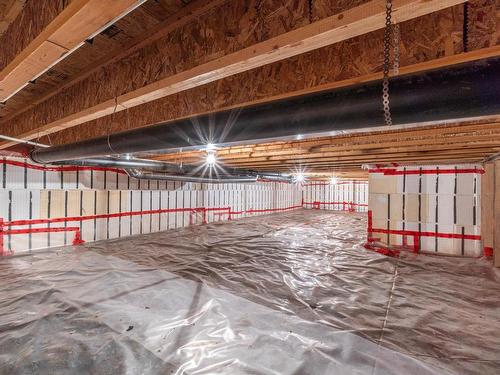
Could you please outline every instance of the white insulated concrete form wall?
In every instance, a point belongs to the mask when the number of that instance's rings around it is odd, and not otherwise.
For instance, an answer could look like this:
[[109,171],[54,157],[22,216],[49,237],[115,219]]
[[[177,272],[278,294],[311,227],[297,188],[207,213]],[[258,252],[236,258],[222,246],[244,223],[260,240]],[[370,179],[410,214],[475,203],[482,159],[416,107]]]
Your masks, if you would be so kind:
[[366,212],[368,208],[368,181],[339,181],[334,184],[322,182],[308,182],[303,185],[303,204],[305,208],[328,210],[356,212]]
[[370,169],[369,178],[369,241],[393,248],[403,247],[410,250],[448,255],[477,257],[482,255],[480,220],[480,200],[482,167],[478,165],[433,165],[435,166],[380,168]]
[[157,181],[136,180],[117,170],[104,170],[96,168],[77,168],[71,167],[47,168],[23,159],[3,158],[0,162],[0,217],[1,223],[0,244],[4,254],[17,253],[37,249],[71,244],[79,239],[87,242],[153,232],[209,222],[267,214],[301,207],[302,193],[299,186],[291,184],[266,182],[250,184],[203,184]]

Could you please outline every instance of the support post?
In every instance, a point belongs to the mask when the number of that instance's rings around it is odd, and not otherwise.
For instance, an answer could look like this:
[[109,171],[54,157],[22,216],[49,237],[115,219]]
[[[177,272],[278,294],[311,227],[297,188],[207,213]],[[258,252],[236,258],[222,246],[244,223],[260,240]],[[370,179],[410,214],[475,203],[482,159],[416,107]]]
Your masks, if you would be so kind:
[[482,177],[481,186],[481,235],[483,243],[484,255],[493,255],[494,259],[494,265],[500,268],[500,160],[489,162],[484,165],[485,173]]
[[0,256],[3,256],[4,254],[4,247],[3,230],[3,218],[0,218]]

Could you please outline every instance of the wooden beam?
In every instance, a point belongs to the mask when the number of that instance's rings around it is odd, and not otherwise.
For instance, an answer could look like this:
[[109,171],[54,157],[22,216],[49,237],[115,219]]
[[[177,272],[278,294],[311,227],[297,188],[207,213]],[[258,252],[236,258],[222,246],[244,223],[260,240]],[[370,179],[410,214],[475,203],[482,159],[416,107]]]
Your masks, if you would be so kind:
[[111,22],[127,13],[144,1],[138,0],[73,0],[44,30],[40,35],[36,38],[0,72],[0,102],[4,102],[21,89],[30,81],[35,79],[63,58],[67,56],[85,41]]
[[399,155],[395,156],[384,156],[368,158],[363,158],[355,160],[348,159],[340,160],[321,161],[311,162],[276,162],[270,161],[255,163],[256,162],[242,163],[229,163],[228,166],[258,169],[265,167],[269,169],[284,170],[292,170],[299,167],[306,167],[314,170],[320,167],[331,168],[336,167],[347,166],[351,167],[356,166],[360,166],[364,164],[385,163],[390,163],[394,162],[401,163],[419,163],[423,162],[444,163],[450,164],[460,162],[479,162],[484,158],[484,154],[465,156],[458,154],[442,156],[441,155],[425,156],[419,156],[411,155],[403,156]]
[[173,31],[184,26],[213,9],[220,6],[229,0],[196,0],[183,7],[177,12],[160,23],[153,28],[147,31],[147,36],[142,34],[132,40],[125,48],[121,47],[107,54],[96,62],[92,62],[82,73],[58,86],[35,100],[21,110],[11,114],[3,119],[2,122],[7,122],[30,109],[67,89],[72,86],[86,79],[99,70],[106,66],[117,62],[127,57],[148,45],[166,36]]
[[[382,153],[394,153],[407,151],[424,152],[440,151],[445,150],[455,150],[459,149],[465,154],[472,150],[481,149],[488,153],[492,153],[500,148],[500,141],[493,140],[489,134],[482,136],[478,136],[477,139],[470,141],[459,140],[452,142],[433,143],[429,144],[424,140],[416,140],[409,142],[395,142],[382,145],[376,144],[353,145],[335,146],[330,149],[313,151],[302,148],[265,151],[260,151],[225,153],[221,150],[217,154],[218,159],[222,161],[234,161],[242,159],[253,160],[264,157],[270,160],[277,160],[286,159],[326,157],[340,155],[372,155]],[[204,158],[205,154],[203,151],[198,153],[180,154],[178,153],[172,156],[166,155],[154,158],[158,160],[173,161],[177,160],[189,163],[194,160],[199,160]]]
[[[26,139],[31,139],[75,126],[107,115],[211,82],[294,56],[361,35],[383,28],[385,16],[385,0],[372,0],[370,2],[270,39],[252,46],[210,61],[179,73],[170,76],[120,96],[103,102],[44,125],[34,124],[39,127],[14,136]],[[394,22],[402,22],[458,4],[465,2],[465,0],[395,0],[393,7]],[[345,85],[359,82],[359,78],[344,83]],[[9,145],[4,143],[0,148],[4,148]],[[471,58],[468,54],[465,58]]]
[[[392,152],[396,150],[409,151],[436,151],[448,149],[459,149],[466,153],[475,148],[483,148],[486,153],[491,153],[500,146],[500,124],[497,122],[489,124],[473,124],[457,126],[449,125],[436,128],[420,128],[369,134],[363,133],[309,140],[286,142],[278,142],[265,144],[224,148],[217,151],[218,158],[224,162],[229,162],[244,159],[251,161],[256,161],[260,158],[286,158],[309,157],[333,155],[348,151],[352,154],[367,155],[382,152]],[[188,163],[204,158],[204,153],[199,151],[188,152],[165,154],[153,157],[153,159],[177,162],[182,161]]]
[[496,267],[500,267],[500,160],[495,160],[495,168],[494,196],[494,211],[495,213],[493,229],[494,239],[494,263]]
[[[485,172],[481,179],[481,194],[480,198],[481,208],[481,232],[482,244],[485,249],[494,249],[495,239],[495,162],[485,163],[484,168]],[[498,258],[500,265],[500,254],[494,254],[495,258],[495,262]]]

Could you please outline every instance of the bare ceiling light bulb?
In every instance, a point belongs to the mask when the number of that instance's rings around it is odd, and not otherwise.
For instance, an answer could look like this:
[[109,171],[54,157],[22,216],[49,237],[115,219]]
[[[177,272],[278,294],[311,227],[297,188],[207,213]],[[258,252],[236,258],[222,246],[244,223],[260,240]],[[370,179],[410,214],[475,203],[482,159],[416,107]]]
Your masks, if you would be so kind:
[[296,183],[300,183],[304,182],[305,178],[305,177],[303,173],[299,173],[295,175],[295,181]]
[[215,165],[217,160],[216,156],[214,152],[209,152],[211,153],[207,153],[206,159],[205,161],[208,166],[213,166]]
[[330,184],[332,185],[336,185],[338,182],[337,178],[334,176],[333,175],[330,179]]

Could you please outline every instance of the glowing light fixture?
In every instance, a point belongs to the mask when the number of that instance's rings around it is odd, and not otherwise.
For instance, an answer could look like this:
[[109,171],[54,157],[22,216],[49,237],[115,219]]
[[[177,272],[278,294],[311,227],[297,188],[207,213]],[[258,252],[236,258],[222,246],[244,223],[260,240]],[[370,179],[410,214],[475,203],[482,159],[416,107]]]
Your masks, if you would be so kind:
[[217,159],[215,153],[216,152],[208,152],[205,161],[206,165],[210,166],[208,167],[212,167],[217,163]]
[[206,151],[208,152],[213,151],[217,148],[216,147],[213,143],[207,143],[206,147]]
[[305,180],[305,175],[302,173],[298,173],[296,174],[294,179],[296,183],[303,183]]
[[338,181],[336,177],[334,176],[333,175],[330,179],[330,181],[329,181],[331,185],[334,185],[338,183]]

